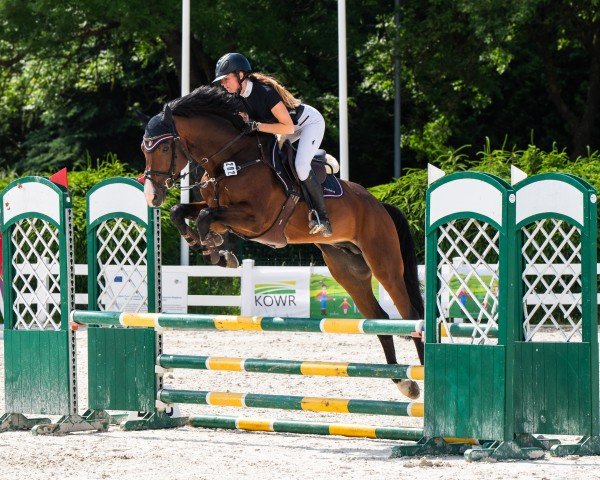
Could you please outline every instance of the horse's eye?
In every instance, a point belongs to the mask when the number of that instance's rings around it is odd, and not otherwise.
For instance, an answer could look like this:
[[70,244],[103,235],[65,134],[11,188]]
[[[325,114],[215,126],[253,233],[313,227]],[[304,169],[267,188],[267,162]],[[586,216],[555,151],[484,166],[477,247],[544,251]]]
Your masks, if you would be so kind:
[[161,146],[162,153],[163,152],[168,152],[170,149],[170,144],[166,143]]

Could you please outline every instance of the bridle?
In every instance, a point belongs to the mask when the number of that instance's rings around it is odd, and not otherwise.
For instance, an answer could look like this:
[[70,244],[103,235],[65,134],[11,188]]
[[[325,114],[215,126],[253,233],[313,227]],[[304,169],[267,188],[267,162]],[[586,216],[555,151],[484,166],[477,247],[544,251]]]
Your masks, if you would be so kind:
[[[159,135],[154,137],[144,137],[141,146],[144,151],[150,153],[157,149],[164,142],[169,141],[171,146],[171,160],[168,170],[152,170],[152,158],[150,161],[149,168],[144,171],[143,178],[151,181],[156,188],[163,188],[163,187],[152,178],[153,175],[167,177],[164,184],[164,188],[168,189],[173,188],[177,182],[189,175],[193,172],[197,172],[199,168],[205,165],[212,158],[220,154],[229,148],[246,134],[241,132],[218,150],[212,154],[199,160],[195,159],[181,140],[180,136],[176,132]],[[176,173],[177,153],[177,148],[181,149],[187,160],[188,169],[186,173]],[[190,168],[192,164],[197,164],[194,169]],[[190,185],[187,189],[193,188],[197,185]],[[181,171],[186,170],[184,167]]]

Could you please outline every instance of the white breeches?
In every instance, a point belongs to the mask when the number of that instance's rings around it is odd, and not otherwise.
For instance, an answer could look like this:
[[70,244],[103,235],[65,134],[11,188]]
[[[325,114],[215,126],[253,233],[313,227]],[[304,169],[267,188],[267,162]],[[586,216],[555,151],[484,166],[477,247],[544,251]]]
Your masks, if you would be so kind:
[[298,121],[293,134],[285,136],[291,143],[298,142],[296,146],[297,150],[295,165],[298,176],[301,181],[306,180],[309,175],[311,168],[311,162],[323,139],[325,128],[325,124],[324,119],[320,112],[313,107],[304,104],[304,110]]

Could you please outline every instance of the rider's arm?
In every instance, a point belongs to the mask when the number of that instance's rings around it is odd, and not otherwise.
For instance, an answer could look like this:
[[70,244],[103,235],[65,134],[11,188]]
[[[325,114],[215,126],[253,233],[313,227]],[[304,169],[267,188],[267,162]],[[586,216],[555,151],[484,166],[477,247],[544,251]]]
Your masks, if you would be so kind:
[[264,123],[260,122],[258,126],[259,131],[267,133],[288,135],[294,133],[294,125],[287,109],[282,101],[279,101],[271,110],[278,123]]

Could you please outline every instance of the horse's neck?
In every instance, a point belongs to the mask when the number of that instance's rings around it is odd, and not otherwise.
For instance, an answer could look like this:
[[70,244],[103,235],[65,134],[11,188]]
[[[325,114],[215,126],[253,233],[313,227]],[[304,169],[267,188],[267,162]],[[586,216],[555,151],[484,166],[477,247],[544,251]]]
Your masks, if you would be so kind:
[[[238,167],[249,168],[250,164],[255,169],[262,166],[255,161],[261,159],[263,160],[265,171],[269,172],[266,143],[264,139],[257,140],[256,137],[248,137],[244,136],[236,141],[224,151],[215,156],[214,161],[207,163],[206,170],[213,176],[223,173],[223,167],[226,162],[234,162]],[[215,150],[216,153],[239,134],[234,133],[231,139],[228,140],[222,145]],[[252,165],[254,161],[258,165]]]
[[229,146],[228,144],[239,135],[239,131],[234,128],[231,122],[215,114],[192,117],[174,117],[179,134],[192,154],[208,173],[213,175],[229,157],[233,157],[240,148],[239,142],[247,143],[243,137]]

